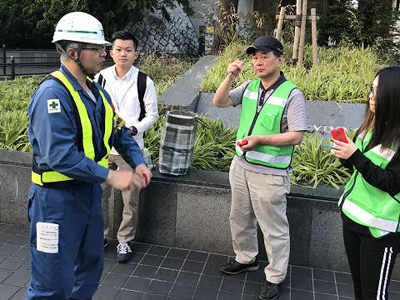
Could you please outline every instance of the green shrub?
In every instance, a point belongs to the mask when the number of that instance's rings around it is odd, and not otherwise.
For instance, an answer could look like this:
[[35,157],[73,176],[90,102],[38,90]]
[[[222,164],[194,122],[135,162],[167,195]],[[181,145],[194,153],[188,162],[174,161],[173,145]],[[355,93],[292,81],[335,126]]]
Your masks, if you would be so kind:
[[[366,102],[368,98],[366,84],[370,84],[373,80],[377,71],[381,66],[377,63],[378,59],[372,50],[368,48],[366,49],[354,48],[347,46],[343,46],[335,48],[318,48],[319,61],[319,65],[315,66],[312,65],[312,50],[310,45],[305,46],[304,67],[298,66],[291,66],[287,63],[282,66],[282,70],[287,78],[299,87],[307,99],[314,100],[345,102]],[[240,75],[236,80],[232,87],[236,87],[248,79],[256,79],[257,75],[253,72],[252,60],[250,56],[245,55],[246,45],[236,43],[228,46],[219,58],[215,65],[207,73],[205,78],[201,84],[201,92],[215,92],[218,87],[227,75],[226,71],[229,64],[238,58],[244,62],[244,68]],[[290,61],[290,51],[286,51],[286,61]],[[284,46],[285,49],[290,48],[289,44]]]
[[35,76],[27,79],[17,78],[12,81],[5,81],[0,84],[0,111],[2,112],[0,118],[0,148],[11,150],[24,151],[30,151],[30,146],[27,134],[28,123],[27,106],[33,93],[42,79],[41,77]]
[[308,133],[306,133],[301,144],[295,147],[295,152],[293,156],[292,165],[293,171],[291,174],[291,182],[295,184],[302,184],[313,185],[314,188],[322,183],[334,186],[336,188],[340,185],[344,185],[349,179],[351,175],[341,164],[339,160],[331,154],[329,149],[322,146],[327,142],[323,140],[320,134],[313,135]]
[[[26,151],[31,151],[29,141],[27,135],[28,120],[27,109],[32,95],[44,77],[34,76],[29,78],[17,78],[11,81],[5,81],[0,83],[0,111],[2,112],[0,116],[0,148],[11,150]],[[191,63],[187,61],[179,59],[170,55],[164,54],[158,57],[153,53],[145,53],[140,60],[140,68],[152,78],[155,84],[156,90],[158,95],[162,94],[169,87],[190,68]]]

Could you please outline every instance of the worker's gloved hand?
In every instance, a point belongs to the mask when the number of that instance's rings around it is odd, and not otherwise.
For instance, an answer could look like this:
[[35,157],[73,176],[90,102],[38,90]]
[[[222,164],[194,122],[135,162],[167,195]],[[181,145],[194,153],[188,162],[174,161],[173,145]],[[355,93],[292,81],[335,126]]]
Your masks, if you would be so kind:
[[139,189],[143,188],[145,185],[145,181],[144,177],[132,172],[133,171],[117,171],[109,170],[109,173],[106,179],[106,182],[113,187],[120,190]]

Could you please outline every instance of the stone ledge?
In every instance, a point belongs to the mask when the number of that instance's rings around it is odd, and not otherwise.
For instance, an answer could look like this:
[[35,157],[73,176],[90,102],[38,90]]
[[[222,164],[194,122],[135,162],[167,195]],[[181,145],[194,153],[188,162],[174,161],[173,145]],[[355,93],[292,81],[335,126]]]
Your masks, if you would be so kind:
[[[150,185],[141,191],[139,210],[139,225],[135,240],[161,245],[233,255],[230,232],[229,217],[231,196],[228,178],[228,173],[197,170],[189,170],[188,174],[176,177],[159,174],[158,170],[153,170],[154,176]],[[341,191],[328,187],[319,187],[315,189],[296,186],[292,186],[292,192],[288,197],[287,214],[290,225],[291,243],[290,263],[295,265],[342,271],[349,271],[342,238],[340,211],[336,203]],[[0,150],[0,222],[22,225],[28,225],[26,206],[30,184],[31,154],[4,150]],[[112,229],[114,238],[121,220],[122,210],[121,193],[115,190],[111,203]],[[259,258],[266,259],[262,235],[259,230]],[[393,279],[400,279],[400,265],[396,265],[393,272]]]

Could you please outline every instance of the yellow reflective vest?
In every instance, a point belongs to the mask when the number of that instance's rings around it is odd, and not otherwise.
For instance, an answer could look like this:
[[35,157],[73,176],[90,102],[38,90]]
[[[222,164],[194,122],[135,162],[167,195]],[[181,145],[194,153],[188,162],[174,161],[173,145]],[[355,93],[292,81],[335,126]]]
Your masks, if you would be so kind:
[[[82,148],[86,156],[94,161],[95,161],[95,152],[93,142],[93,132],[92,125],[85,106],[77,91],[75,91],[72,85],[64,74],[60,71],[56,71],[50,74],[66,87],[72,97],[76,107],[81,125],[82,135]],[[110,146],[109,141],[112,133],[114,121],[109,121],[114,118],[114,111],[101,90],[99,90],[103,102],[105,114],[104,119],[104,133],[103,142],[106,149],[106,153],[97,163],[104,167],[108,168],[108,158],[110,150]],[[32,172],[32,182],[42,186],[46,185],[48,183],[53,183],[73,180],[74,179],[55,171],[50,171],[38,172],[35,168]],[[89,77],[88,80],[92,81]]]

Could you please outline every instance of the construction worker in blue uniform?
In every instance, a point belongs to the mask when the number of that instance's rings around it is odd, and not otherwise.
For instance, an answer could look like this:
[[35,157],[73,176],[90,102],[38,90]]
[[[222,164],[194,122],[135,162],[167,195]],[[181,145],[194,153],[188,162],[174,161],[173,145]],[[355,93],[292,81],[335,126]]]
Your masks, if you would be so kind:
[[[109,95],[96,83],[92,82],[90,78],[102,68],[106,54],[105,46],[110,44],[104,39],[102,24],[88,13],[74,12],[63,16],[58,23],[52,40],[61,54],[61,70],[52,73],[35,91],[28,109],[30,120],[28,132],[33,152],[32,183],[28,198],[28,216],[30,220],[31,270],[31,278],[27,293],[27,300],[46,300],[91,299],[98,287],[103,268],[104,253],[103,244],[103,220],[101,206],[101,183],[105,181],[115,188],[122,190],[144,187],[151,178],[151,173],[145,164],[139,147],[130,134],[130,130],[123,126],[123,121],[114,113]],[[114,171],[108,169],[108,154],[113,145],[135,171]]]

